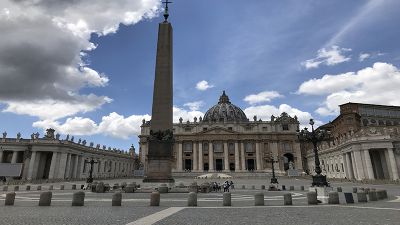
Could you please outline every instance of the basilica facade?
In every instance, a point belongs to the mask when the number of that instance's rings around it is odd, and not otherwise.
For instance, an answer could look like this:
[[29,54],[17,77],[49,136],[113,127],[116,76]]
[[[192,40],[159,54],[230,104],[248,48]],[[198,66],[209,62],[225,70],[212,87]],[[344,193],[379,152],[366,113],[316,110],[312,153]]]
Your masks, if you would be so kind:
[[[173,131],[174,139],[172,168],[175,176],[183,175],[183,173],[195,173],[218,172],[242,174],[255,173],[261,173],[266,174],[272,171],[271,160],[275,160],[275,172],[285,175],[285,171],[289,169],[289,165],[300,171],[303,171],[302,157],[298,140],[296,134],[299,124],[297,117],[291,117],[286,112],[277,117],[271,116],[271,121],[263,121],[254,116],[253,120],[249,120],[244,112],[238,107],[231,103],[228,97],[224,91],[219,99],[218,103],[212,107],[205,113],[204,118],[193,118],[193,120],[184,122],[181,117],[178,123],[173,123]],[[143,121],[139,138],[140,142],[139,159],[145,168],[147,158],[151,121]]]

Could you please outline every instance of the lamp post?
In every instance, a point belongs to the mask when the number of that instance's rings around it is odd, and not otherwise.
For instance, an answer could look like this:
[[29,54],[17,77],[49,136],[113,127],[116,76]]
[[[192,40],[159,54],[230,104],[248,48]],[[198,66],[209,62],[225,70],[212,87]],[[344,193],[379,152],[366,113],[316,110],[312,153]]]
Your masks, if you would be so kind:
[[277,179],[275,175],[275,171],[274,164],[279,161],[275,161],[275,159],[271,151],[270,161],[272,165],[272,175],[271,182],[269,183],[274,184],[279,184]]
[[312,175],[313,179],[312,186],[322,187],[326,186],[330,186],[329,185],[326,179],[326,176],[321,174],[322,171],[320,166],[320,162],[318,154],[317,144],[322,141],[327,139],[330,135],[329,131],[323,130],[322,129],[318,130],[314,130],[314,120],[310,118],[310,124],[312,129],[311,133],[307,128],[302,129],[301,131],[297,129],[297,134],[300,141],[310,142],[313,144],[313,148],[315,161],[315,169],[316,175]]
[[87,179],[87,183],[91,183],[89,184],[93,183],[93,175],[92,177],[93,173],[93,165],[99,162],[95,162],[93,158],[88,162],[84,162],[90,164],[89,177]]

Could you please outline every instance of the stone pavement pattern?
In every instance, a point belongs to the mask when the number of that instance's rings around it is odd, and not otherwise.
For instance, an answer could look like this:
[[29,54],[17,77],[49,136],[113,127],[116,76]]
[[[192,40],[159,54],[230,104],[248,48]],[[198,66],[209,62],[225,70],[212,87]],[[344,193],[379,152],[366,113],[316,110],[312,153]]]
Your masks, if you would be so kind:
[[[5,192],[0,191],[0,224],[84,224],[120,224],[124,225],[147,224],[234,224],[399,224],[400,218],[400,196],[400,185],[366,185],[350,183],[333,183],[334,187],[341,186],[345,192],[351,192],[353,187],[369,187],[388,190],[389,199],[360,204],[346,205],[342,194],[340,200],[341,204],[337,206],[328,205],[308,206],[305,197],[306,192],[300,191],[300,186],[304,185],[307,189],[310,180],[281,178],[280,183],[286,185],[287,189],[291,186],[295,186],[293,201],[293,206],[283,207],[283,194],[290,191],[270,192],[261,189],[261,184],[268,184],[266,180],[235,179],[236,189],[232,191],[232,207],[222,207],[222,193],[198,193],[198,207],[186,207],[188,193],[175,193],[161,194],[161,200],[160,207],[149,207],[149,199],[150,193],[123,193],[122,207],[111,207],[112,192],[103,194],[86,192],[85,207],[71,207],[72,194],[79,190],[71,190],[71,183],[63,183],[67,190],[58,190],[61,184],[54,184],[52,207],[38,207],[38,201],[41,191],[27,191],[21,186],[15,201],[15,206],[4,206],[4,200]],[[265,207],[254,207],[254,193],[265,192]],[[111,184],[135,181],[140,184],[140,180],[130,180],[105,181]],[[191,183],[193,179],[178,179],[178,183],[183,182],[187,185]],[[49,184],[43,184],[43,190],[47,190]],[[246,190],[241,189],[241,185],[246,185]],[[198,184],[206,181],[197,179]],[[250,190],[253,184],[257,190]],[[11,185],[8,190],[14,190]]]

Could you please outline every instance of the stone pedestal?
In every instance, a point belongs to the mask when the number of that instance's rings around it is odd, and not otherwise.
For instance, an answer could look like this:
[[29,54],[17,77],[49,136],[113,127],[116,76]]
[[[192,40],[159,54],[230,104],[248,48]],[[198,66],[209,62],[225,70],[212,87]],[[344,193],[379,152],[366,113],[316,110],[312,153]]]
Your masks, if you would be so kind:
[[147,183],[174,183],[174,178],[173,180],[171,171],[172,159],[172,152],[173,144],[172,140],[149,140],[149,154],[147,158],[146,171],[146,176],[143,181]]
[[331,187],[310,187],[309,190],[311,192],[316,192],[317,194],[317,198],[321,203],[326,204],[328,203],[329,194],[328,193],[333,191],[333,188]]

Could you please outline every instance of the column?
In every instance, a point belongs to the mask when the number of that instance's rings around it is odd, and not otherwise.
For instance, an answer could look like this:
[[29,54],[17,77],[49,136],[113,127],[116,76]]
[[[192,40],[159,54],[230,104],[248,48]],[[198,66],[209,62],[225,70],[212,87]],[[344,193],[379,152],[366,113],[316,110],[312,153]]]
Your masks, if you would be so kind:
[[37,152],[35,151],[33,152],[32,152],[29,165],[28,176],[28,180],[32,180],[32,179],[36,178],[36,175],[33,174],[36,160],[36,154]]
[[209,143],[209,170],[210,172],[214,172],[214,163],[213,150],[213,146],[211,140]]
[[234,147],[235,145],[235,172],[236,172],[240,170],[240,166],[239,153],[239,146],[238,142],[235,142]]
[[49,179],[54,179],[55,177],[55,170],[57,162],[57,158],[58,152],[53,152],[50,166],[49,175]]
[[223,143],[224,153],[224,170],[225,172],[229,172],[229,157],[228,146],[227,142],[225,142]]
[[18,151],[13,151],[13,153],[11,163],[17,163],[17,161]]
[[256,142],[256,165],[257,165],[256,169],[257,171],[261,171],[262,170],[261,165],[260,149],[260,143],[258,142]]
[[84,163],[83,156],[79,155],[77,156],[78,158],[78,168],[76,176],[78,178],[82,178],[83,169],[84,167]]
[[398,180],[399,178],[399,176],[396,163],[395,158],[392,147],[387,149],[388,153],[390,166],[389,168],[391,168],[392,174],[392,179],[394,180]]
[[0,151],[0,163],[4,162],[3,161],[3,151]]
[[71,166],[71,154],[67,154],[66,170],[65,174],[65,178],[70,178],[71,172],[70,174]]
[[344,157],[346,164],[345,164],[348,177],[346,178],[350,179],[354,179],[354,173],[353,173],[351,160],[350,153],[345,153],[345,157]]
[[177,171],[180,172],[184,169],[182,167],[183,155],[182,142],[179,142],[178,145],[178,151],[177,166]]
[[197,142],[193,142],[192,147],[193,145],[193,161],[192,163],[193,167],[193,171],[198,171],[198,153],[197,149],[198,145]]
[[351,163],[352,167],[354,176],[354,178],[358,180],[359,178],[357,169],[355,160],[354,151],[352,151],[353,152],[350,152],[351,159],[352,165]]
[[246,171],[245,162],[245,153],[244,142],[241,142],[241,146],[240,144],[241,148],[240,150],[241,154],[241,167],[242,171]]
[[72,174],[71,178],[77,178],[78,164],[78,155],[75,155],[74,160]]
[[61,153],[59,168],[58,174],[58,178],[64,179],[65,177],[66,165],[67,163],[68,153]]
[[365,179],[363,167],[362,163],[361,152],[360,150],[356,150],[358,151],[354,151],[354,154],[356,165],[357,170],[358,178],[361,180]]
[[203,147],[202,149],[203,145],[202,142],[199,142],[198,145],[198,170],[201,172],[203,172]]
[[369,152],[369,149],[365,149],[364,151],[363,149],[364,155],[366,166],[367,174],[367,178],[371,180],[374,180],[374,175],[373,171],[372,164]]

